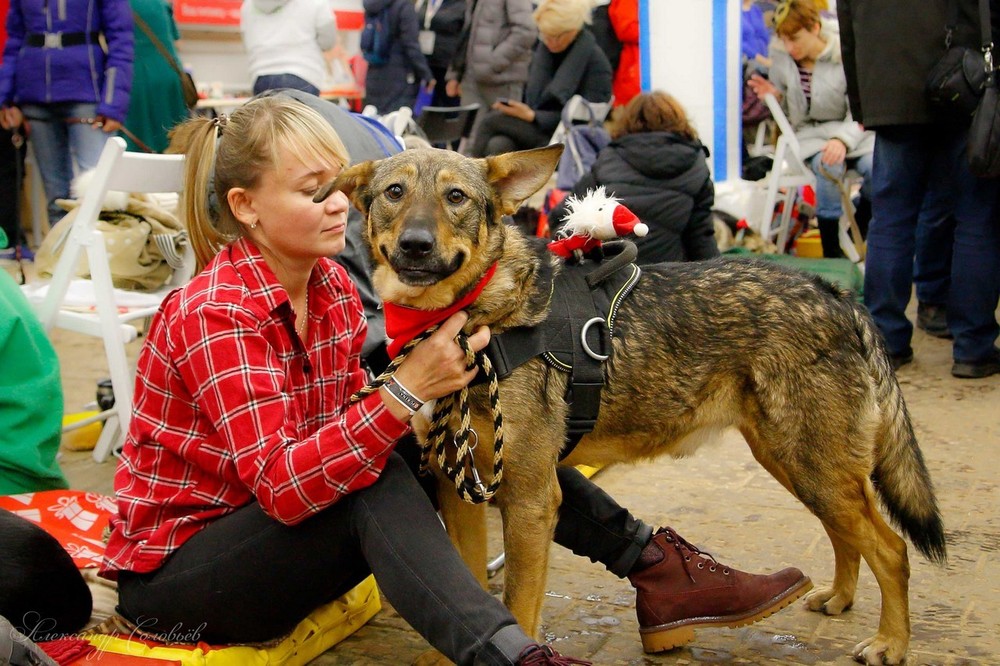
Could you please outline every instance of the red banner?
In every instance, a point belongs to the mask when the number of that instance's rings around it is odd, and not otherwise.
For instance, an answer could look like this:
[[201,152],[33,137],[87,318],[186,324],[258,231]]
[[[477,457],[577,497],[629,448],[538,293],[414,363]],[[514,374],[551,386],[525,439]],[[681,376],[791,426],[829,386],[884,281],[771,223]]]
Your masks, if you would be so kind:
[[[189,27],[202,25],[215,26],[227,26],[238,27],[240,23],[240,14],[241,0],[175,0],[173,6],[175,19],[179,25]],[[334,10],[339,30],[359,30],[363,27],[364,11]]]
[[241,0],[175,0],[173,7],[175,19],[179,25],[188,26],[204,25],[227,26],[240,26],[240,14]]

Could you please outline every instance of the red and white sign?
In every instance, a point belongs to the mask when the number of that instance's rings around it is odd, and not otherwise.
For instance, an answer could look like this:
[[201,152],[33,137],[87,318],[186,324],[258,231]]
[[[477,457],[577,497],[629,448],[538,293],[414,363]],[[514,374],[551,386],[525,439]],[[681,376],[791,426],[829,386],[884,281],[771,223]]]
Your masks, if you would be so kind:
[[[199,26],[225,26],[238,27],[240,23],[240,14],[241,0],[175,0],[173,6],[175,19],[179,25],[188,27]],[[363,27],[364,17],[364,11],[336,9],[334,12],[339,30],[359,30]]]
[[206,25],[219,26],[240,26],[240,14],[241,0],[175,0],[173,7],[175,19],[179,25],[186,26]]

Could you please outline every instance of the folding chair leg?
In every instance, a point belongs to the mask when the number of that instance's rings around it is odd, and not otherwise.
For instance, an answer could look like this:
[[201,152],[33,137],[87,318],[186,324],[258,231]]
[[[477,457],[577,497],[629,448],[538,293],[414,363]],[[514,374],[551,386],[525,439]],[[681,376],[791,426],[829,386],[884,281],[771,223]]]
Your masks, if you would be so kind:
[[782,211],[780,215],[780,222],[777,231],[777,236],[775,241],[777,254],[785,254],[790,230],[792,212],[797,194],[797,189],[789,187],[781,199],[782,203]]
[[842,218],[838,227],[838,233],[839,243],[844,255],[854,263],[858,263],[863,259],[858,251],[857,247],[848,230],[850,227],[849,222]]
[[120,449],[124,442],[124,432],[122,429],[117,415],[111,415],[104,423],[101,433],[93,450],[92,455],[94,461],[98,463],[102,463],[110,456],[120,451]]
[[[133,387],[125,350],[125,341],[122,334],[113,297],[113,287],[109,271],[92,271],[92,279],[95,289],[96,305],[102,328],[105,351],[109,367],[115,399],[116,425],[119,432],[116,442],[107,443],[100,454],[95,447],[94,458],[99,462],[107,458],[114,443],[121,444],[127,431],[130,419]],[[87,248],[88,260],[91,266],[106,265],[108,261],[103,236],[95,230],[96,236]],[[114,430],[109,427],[111,418],[105,425],[105,431]]]

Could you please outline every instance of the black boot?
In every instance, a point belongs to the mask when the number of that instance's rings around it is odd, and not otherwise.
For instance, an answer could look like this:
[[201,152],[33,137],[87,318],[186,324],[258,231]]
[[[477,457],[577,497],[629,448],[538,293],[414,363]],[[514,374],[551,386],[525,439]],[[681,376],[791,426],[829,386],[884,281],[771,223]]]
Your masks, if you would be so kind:
[[839,233],[840,221],[838,218],[829,218],[817,217],[817,221],[820,234],[823,253],[824,258],[840,258],[844,256],[841,250],[840,245]]

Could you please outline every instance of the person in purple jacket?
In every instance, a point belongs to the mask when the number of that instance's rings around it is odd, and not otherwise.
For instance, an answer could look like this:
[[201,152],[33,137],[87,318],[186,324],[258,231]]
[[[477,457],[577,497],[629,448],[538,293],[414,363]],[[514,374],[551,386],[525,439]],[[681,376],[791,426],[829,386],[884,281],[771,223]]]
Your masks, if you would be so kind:
[[[29,135],[46,193],[50,225],[56,223],[65,213],[54,201],[70,197],[70,184],[74,173],[95,167],[107,137],[119,129],[127,114],[132,76],[133,48],[133,20],[127,0],[81,0],[54,2],[47,0],[12,0],[7,17],[7,38],[0,67],[0,125],[7,129],[19,126],[26,121],[30,129]],[[102,34],[107,46],[106,53],[99,40]]]

